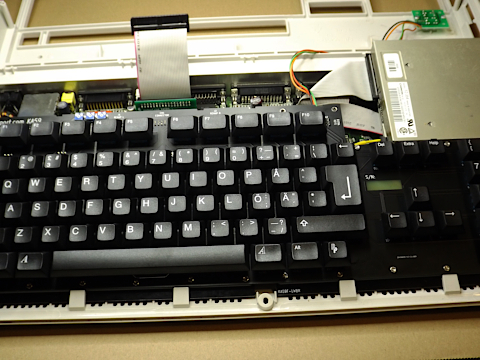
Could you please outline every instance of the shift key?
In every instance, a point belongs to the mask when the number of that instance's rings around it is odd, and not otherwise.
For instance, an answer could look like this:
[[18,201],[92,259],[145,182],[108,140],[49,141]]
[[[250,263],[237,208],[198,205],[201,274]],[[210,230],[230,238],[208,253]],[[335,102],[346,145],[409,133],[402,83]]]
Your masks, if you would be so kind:
[[342,238],[359,239],[364,237],[366,228],[364,216],[361,214],[347,214],[343,215],[308,216],[296,217],[296,229],[295,233],[299,241],[307,238],[319,241],[332,238]]

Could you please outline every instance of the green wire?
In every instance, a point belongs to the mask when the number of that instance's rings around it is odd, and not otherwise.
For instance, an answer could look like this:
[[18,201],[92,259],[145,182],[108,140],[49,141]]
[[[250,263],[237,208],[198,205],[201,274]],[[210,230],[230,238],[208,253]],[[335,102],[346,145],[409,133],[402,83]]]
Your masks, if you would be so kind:
[[404,28],[405,24],[402,24],[402,30],[401,35],[399,40],[403,40],[404,33],[405,29]]
[[[301,51],[293,56],[291,60],[289,68],[292,67],[292,64],[295,59],[299,56],[305,53],[311,53],[316,54],[315,52],[307,51]],[[313,102],[316,107],[317,105],[316,99],[313,95],[310,90],[305,85],[305,87],[309,93],[309,95]],[[293,72],[293,69],[292,70]]]

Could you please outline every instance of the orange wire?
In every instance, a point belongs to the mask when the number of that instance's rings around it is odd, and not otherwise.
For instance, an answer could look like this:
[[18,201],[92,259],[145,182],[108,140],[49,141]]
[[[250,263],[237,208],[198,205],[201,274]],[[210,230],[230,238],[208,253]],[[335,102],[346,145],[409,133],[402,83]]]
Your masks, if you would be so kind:
[[[299,82],[296,78],[294,74],[293,67],[295,62],[299,56],[296,56],[292,61],[290,69],[290,78],[295,87],[299,90],[307,94],[308,95],[310,95],[310,93],[306,87]],[[303,49],[305,50],[298,51],[294,56],[301,52],[320,53],[327,53],[326,51],[309,49]],[[312,102],[313,104],[313,99]]]
[[[410,24],[414,25],[418,28],[421,28],[421,25],[417,24],[418,23],[407,21],[405,21],[398,24],[393,28],[392,29],[385,38],[386,41],[395,30],[396,29],[400,26],[404,24]],[[411,31],[413,31],[412,29]]]

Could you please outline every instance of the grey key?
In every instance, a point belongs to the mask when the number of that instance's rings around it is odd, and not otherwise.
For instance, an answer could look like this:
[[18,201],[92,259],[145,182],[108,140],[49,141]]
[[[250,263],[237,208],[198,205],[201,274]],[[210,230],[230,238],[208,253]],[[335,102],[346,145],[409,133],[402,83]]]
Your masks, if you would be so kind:
[[140,208],[140,213],[145,214],[153,214],[158,212],[158,198],[154,197],[150,197],[152,198],[142,198],[140,201],[140,205],[139,210]]
[[185,196],[170,196],[168,199],[168,211],[171,212],[182,212],[186,210],[186,205],[187,201]]
[[203,162],[208,163],[219,163],[221,158],[221,150],[217,147],[215,148],[204,148],[202,152],[202,156]]
[[125,133],[145,133],[148,131],[149,125],[149,118],[144,117],[146,118],[142,118],[130,119],[125,120]]
[[271,173],[272,183],[277,184],[287,184],[290,180],[289,170],[286,168],[275,168],[271,170]]
[[235,116],[235,127],[240,128],[255,128],[259,126],[259,119],[257,114],[240,114]]
[[196,238],[200,237],[201,229],[200,222],[198,221],[187,221],[182,223],[182,236],[185,238]]
[[135,166],[139,165],[140,161],[140,152],[138,151],[124,151],[122,157],[122,165],[125,166]]
[[258,223],[256,219],[243,219],[239,221],[239,226],[240,234],[243,236],[254,236],[258,235],[259,231],[258,227]]
[[263,179],[262,177],[262,173],[260,169],[250,169],[244,171],[244,181],[246,185],[254,185],[261,184]]
[[99,152],[98,154],[97,152],[96,162],[96,166],[102,168],[109,167],[113,166],[114,158],[114,153],[112,152]]
[[207,173],[204,171],[195,171],[190,173],[189,180],[189,185],[192,187],[203,187],[207,185]]
[[116,174],[118,175],[109,175],[108,177],[107,186],[108,190],[123,190],[125,187],[125,175],[121,174]]
[[87,226],[85,225],[76,225],[70,227],[69,236],[69,241],[72,242],[82,242],[86,241],[87,237]]
[[257,146],[256,149],[256,156],[259,161],[270,161],[274,159],[275,157],[275,152],[274,154],[275,149],[270,145],[267,145],[263,146]]
[[174,172],[170,173],[164,173],[162,176],[162,188],[167,189],[169,189],[178,188],[180,183],[180,176],[178,172]]
[[170,128],[173,130],[193,130],[194,128],[194,117],[192,116],[181,116],[179,117],[172,117],[170,124]]
[[336,215],[314,216],[305,216],[296,218],[296,226],[298,233],[320,233],[360,231],[365,230],[365,220],[363,214],[349,214],[345,215]]
[[19,227],[15,229],[14,242],[16,244],[21,244],[30,243],[32,240],[33,232],[33,228],[31,227]]
[[225,129],[226,127],[226,116],[224,115],[210,115],[208,116],[203,116],[202,119],[202,128],[205,129],[209,130],[214,129]]
[[326,194],[324,191],[312,191],[308,192],[308,202],[310,207],[324,207],[327,205]]
[[33,155],[23,155],[19,157],[18,169],[23,170],[31,170],[35,168],[36,160],[37,162],[37,157]]
[[44,178],[31,178],[28,184],[28,192],[31,193],[41,193],[45,191],[46,181],[46,179]]
[[70,217],[74,217],[76,214],[76,202],[74,201],[60,201],[58,204],[58,216],[63,218]]
[[95,199],[91,200],[86,200],[85,203],[85,215],[88,216],[98,216],[102,214],[103,212],[103,200],[98,199]]
[[97,191],[98,189],[99,184],[99,180],[98,176],[84,176],[83,178],[82,176],[81,190],[85,192],[90,192]]
[[234,171],[232,170],[220,170],[222,171],[217,171],[217,185],[220,186],[230,186],[234,184],[235,182],[235,178]]
[[215,200],[213,195],[198,195],[196,199],[196,207],[197,211],[203,212],[208,211],[213,211],[215,206]]
[[95,120],[93,124],[93,133],[98,134],[106,134],[115,133],[117,129],[117,121],[115,120]]
[[135,177],[135,183],[134,185],[136,190],[141,190],[148,189],[152,188],[153,181],[152,176],[152,174],[146,173],[144,174],[136,174]]
[[212,221],[211,222],[211,236],[214,237],[220,238],[221,237],[228,237],[230,233],[229,225],[229,221],[227,220],[214,220]]
[[233,211],[242,209],[243,205],[242,199],[242,195],[240,194],[226,194],[224,197],[224,204],[225,210]]
[[298,169],[299,179],[300,183],[316,183],[317,181],[317,176],[316,169],[313,167],[306,167]]
[[291,118],[290,113],[284,112],[280,112],[278,113],[269,113],[267,117],[267,125],[275,127],[276,126],[289,126],[291,123]]
[[275,235],[273,236],[279,235],[283,235],[287,233],[287,223],[285,218],[269,218],[268,221],[268,231],[270,235]]
[[252,196],[252,201],[253,209],[257,210],[261,210],[270,209],[271,206],[270,195],[269,193],[254,193]]
[[154,229],[153,234],[155,239],[163,240],[170,239],[172,236],[172,223],[170,222],[158,222],[154,224]]
[[128,199],[116,199],[113,201],[112,210],[113,215],[128,215],[130,212],[131,203],[130,199],[126,198]]
[[299,206],[298,192],[292,191],[294,192],[281,192],[280,195],[280,199],[281,207],[286,208],[295,208]]
[[310,157],[313,159],[325,159],[328,157],[328,153],[326,144],[313,144],[309,146]]
[[23,203],[7,203],[5,206],[4,218],[7,219],[14,219],[22,217],[24,205]]
[[41,252],[35,253],[30,252],[26,253],[19,253],[18,256],[17,268],[16,277],[46,277],[48,274],[48,267],[50,255],[47,253]]
[[88,164],[88,154],[86,153],[77,153],[79,154],[74,154],[70,155],[70,167],[74,169],[79,169],[86,168]]
[[127,223],[125,229],[125,239],[128,240],[139,240],[143,239],[144,233],[144,227],[143,223]]
[[59,241],[60,239],[60,227],[58,226],[46,226],[42,228],[41,242],[44,243],[54,243]]
[[54,191],[58,193],[63,193],[71,191],[72,187],[72,178],[70,177],[57,177],[55,180]]
[[161,165],[166,164],[167,155],[166,154],[166,150],[153,150],[149,152],[149,165]]
[[44,164],[44,168],[47,169],[56,169],[60,168],[62,159],[62,156],[59,154],[47,154],[46,156],[45,154]]
[[176,152],[176,163],[181,164],[189,164],[193,163],[194,156],[193,154],[194,150],[192,149],[177,149]]
[[243,162],[247,161],[248,157],[247,148],[245,147],[233,147],[231,148],[230,149],[230,161],[233,162]]
[[100,241],[111,241],[115,239],[116,232],[115,225],[113,224],[99,224],[97,228],[97,240]]
[[36,201],[32,203],[31,217],[34,218],[38,218],[47,217],[49,213],[50,207],[50,203],[47,201]]
[[3,181],[2,190],[2,194],[5,195],[12,195],[19,194],[21,181],[20,179],[6,179]]
[[296,145],[286,145],[284,146],[283,147],[283,156],[285,160],[297,160],[301,159],[301,151],[300,146]]
[[83,121],[69,121],[67,122],[63,122],[62,129],[62,135],[72,136],[75,135],[80,135],[84,134],[86,125],[87,124]]
[[329,258],[346,258],[347,256],[347,251],[346,242],[344,241],[336,241],[334,242],[328,242],[327,245]]
[[300,112],[299,114],[299,118],[300,124],[305,125],[322,125],[323,123],[323,113],[320,111],[308,111],[304,112]]
[[292,259],[296,261],[300,261],[317,260],[318,258],[318,245],[314,242],[305,242],[301,243],[291,243],[291,249]]
[[282,261],[282,257],[281,246],[278,244],[264,244],[260,245],[255,245],[255,260],[262,263],[267,262],[278,262]]
[[325,181],[333,184],[333,192],[336,206],[344,206],[359,205],[362,203],[360,189],[357,166],[355,165],[333,165],[333,166],[324,166]]

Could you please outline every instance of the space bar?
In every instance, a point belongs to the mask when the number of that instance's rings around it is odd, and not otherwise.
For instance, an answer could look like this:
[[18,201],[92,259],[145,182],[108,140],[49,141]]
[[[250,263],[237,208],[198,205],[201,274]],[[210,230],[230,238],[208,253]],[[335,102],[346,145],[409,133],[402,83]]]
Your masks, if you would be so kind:
[[216,246],[179,247],[161,248],[119,249],[99,250],[85,250],[57,251],[53,252],[53,257],[51,277],[96,276],[125,275],[158,274],[198,272],[235,271],[243,271],[248,270],[244,245],[221,245]]

